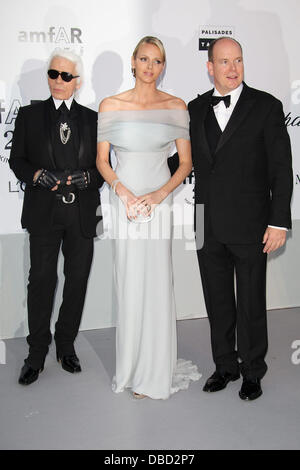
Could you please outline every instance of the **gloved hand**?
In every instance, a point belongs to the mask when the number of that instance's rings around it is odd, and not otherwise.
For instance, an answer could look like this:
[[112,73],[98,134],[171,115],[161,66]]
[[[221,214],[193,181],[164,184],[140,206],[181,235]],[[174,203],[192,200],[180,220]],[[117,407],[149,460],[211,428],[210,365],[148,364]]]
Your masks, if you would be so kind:
[[88,170],[76,170],[70,175],[71,177],[71,183],[73,184],[80,190],[86,189],[90,183],[90,175]]
[[57,184],[58,181],[60,181],[60,185],[62,185],[66,184],[67,178],[67,176],[64,171],[54,170],[50,171],[43,169],[34,183],[34,186],[41,186],[45,188],[50,189],[54,188]]

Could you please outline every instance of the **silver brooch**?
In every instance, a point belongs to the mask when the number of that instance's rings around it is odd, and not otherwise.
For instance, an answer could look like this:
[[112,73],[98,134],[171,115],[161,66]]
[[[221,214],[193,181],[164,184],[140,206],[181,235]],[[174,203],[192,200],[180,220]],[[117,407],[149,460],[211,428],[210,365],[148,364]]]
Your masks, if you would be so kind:
[[71,134],[71,130],[67,123],[61,123],[60,126],[60,137],[62,144],[66,144],[69,140]]

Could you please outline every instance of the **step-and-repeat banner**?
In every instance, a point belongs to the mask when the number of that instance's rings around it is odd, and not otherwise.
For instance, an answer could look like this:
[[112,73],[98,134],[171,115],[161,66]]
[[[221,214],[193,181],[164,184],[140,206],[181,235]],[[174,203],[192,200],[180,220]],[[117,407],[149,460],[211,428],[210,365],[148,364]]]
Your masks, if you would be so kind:
[[[162,90],[181,97],[187,102],[212,87],[206,68],[208,43],[214,38],[224,35],[238,39],[243,44],[245,67],[245,80],[248,85],[270,92],[283,101],[287,127],[290,134],[293,149],[295,189],[293,199],[293,219],[300,219],[300,64],[298,46],[298,19],[300,15],[300,4],[298,0],[226,0],[187,0],[183,2],[179,0],[66,0],[62,2],[47,0],[40,2],[33,0],[16,0],[2,1],[0,39],[1,43],[0,102],[0,196],[1,211],[0,234],[21,233],[20,218],[24,188],[11,171],[8,164],[16,117],[20,106],[27,105],[36,100],[46,99],[49,95],[47,83],[47,58],[56,47],[72,49],[82,56],[85,71],[84,84],[78,97],[79,102],[95,110],[103,98],[133,87],[130,60],[133,49],[140,38],[146,35],[157,35],[164,43],[167,54],[167,67],[159,86]],[[191,224],[193,196],[193,173],[177,191],[175,201],[187,216],[183,221],[178,214],[175,223]],[[105,203],[107,195],[105,188],[102,192],[102,198]]]

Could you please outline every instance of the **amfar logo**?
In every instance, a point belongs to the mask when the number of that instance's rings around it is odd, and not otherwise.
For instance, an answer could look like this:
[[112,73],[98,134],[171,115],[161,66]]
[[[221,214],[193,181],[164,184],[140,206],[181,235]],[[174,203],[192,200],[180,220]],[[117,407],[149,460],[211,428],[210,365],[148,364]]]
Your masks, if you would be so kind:
[[[300,103],[300,80],[294,80],[291,85],[291,101],[293,105],[298,106]],[[292,112],[289,112],[285,117],[285,123],[287,127],[298,128],[300,127],[300,116],[298,111],[297,114],[292,114]]]
[[72,44],[77,43],[82,44],[81,34],[82,36],[82,30],[78,28],[72,28],[68,31],[63,27],[58,27],[50,26],[48,32],[40,31],[41,32],[33,31],[29,32],[25,31],[19,31],[18,41],[21,42],[42,43],[65,44]]
[[216,39],[221,36],[234,37],[234,27],[230,26],[209,26],[205,25],[199,27],[199,50],[202,51],[207,51],[210,44],[214,39]]
[[298,185],[300,184],[300,177],[299,173],[296,173],[295,176],[295,184]]
[[186,178],[183,182],[183,184],[187,185],[187,186],[189,189],[189,193],[188,197],[185,197],[185,203],[191,205],[194,203],[194,185],[195,181],[194,170],[191,171],[191,172]]

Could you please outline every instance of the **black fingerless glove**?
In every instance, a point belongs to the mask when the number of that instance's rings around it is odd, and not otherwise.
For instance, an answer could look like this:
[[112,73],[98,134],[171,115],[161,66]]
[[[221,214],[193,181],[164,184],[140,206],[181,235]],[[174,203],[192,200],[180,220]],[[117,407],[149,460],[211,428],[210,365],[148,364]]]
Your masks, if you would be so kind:
[[35,186],[40,186],[49,189],[51,189],[56,186],[58,181],[60,181],[60,185],[64,185],[65,184],[67,180],[67,176],[64,171],[58,171],[54,170],[50,172],[51,171],[45,170],[43,169],[36,180],[33,184]]
[[51,189],[58,184],[57,183],[58,180],[55,174],[47,170],[42,170],[37,178],[33,184],[35,186],[41,186],[44,188]]
[[70,175],[72,179],[71,178],[71,183],[73,184],[80,190],[86,189],[90,183],[90,175],[88,170],[76,170]]

